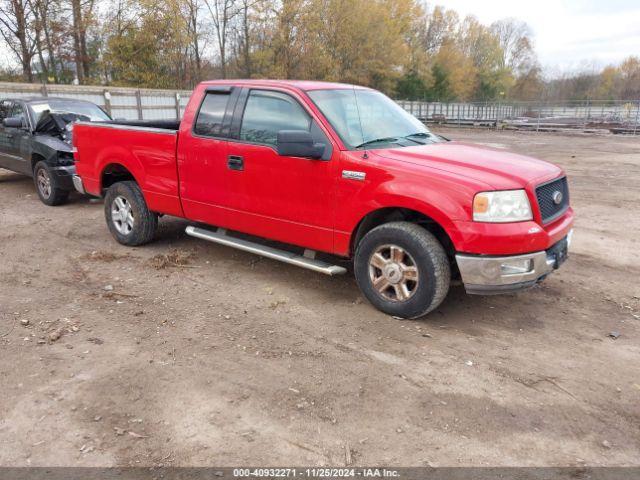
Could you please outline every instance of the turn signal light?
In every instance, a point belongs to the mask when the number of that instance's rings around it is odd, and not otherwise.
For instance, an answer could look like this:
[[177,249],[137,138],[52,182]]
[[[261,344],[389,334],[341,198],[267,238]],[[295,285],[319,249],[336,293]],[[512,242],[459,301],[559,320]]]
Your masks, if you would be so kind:
[[473,213],[487,213],[489,205],[489,200],[487,196],[479,194],[474,197],[473,208]]

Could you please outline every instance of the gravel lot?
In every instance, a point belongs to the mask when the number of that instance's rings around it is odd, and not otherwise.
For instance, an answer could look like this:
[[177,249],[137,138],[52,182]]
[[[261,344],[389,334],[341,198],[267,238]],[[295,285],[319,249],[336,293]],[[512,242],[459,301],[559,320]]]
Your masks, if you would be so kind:
[[51,209],[40,204],[30,179],[2,171],[0,178],[0,466],[301,465],[479,466],[484,465],[640,465],[640,213],[640,138],[442,130],[448,136],[532,155],[561,164],[568,172],[577,222],[570,260],[540,286],[520,294],[495,297],[471,297],[455,286],[439,310],[419,321],[399,321],[374,310],[362,299],[352,275],[334,279],[185,236],[182,220],[163,218],[156,243],[136,249],[117,245],[105,227],[101,202],[75,196],[69,205]]

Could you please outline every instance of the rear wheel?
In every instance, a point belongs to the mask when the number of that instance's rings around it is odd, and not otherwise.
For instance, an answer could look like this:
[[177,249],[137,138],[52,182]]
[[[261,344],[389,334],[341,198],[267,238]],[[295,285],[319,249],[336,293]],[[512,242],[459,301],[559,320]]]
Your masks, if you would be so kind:
[[105,197],[105,216],[109,230],[116,240],[123,245],[134,246],[140,245],[150,242],[153,238],[157,229],[158,215],[149,210],[141,190],[135,182],[131,181],[117,182],[109,188]]
[[356,249],[354,266],[356,279],[362,292],[375,307],[388,314],[404,318],[416,318],[427,314],[439,306],[446,296],[450,283],[450,265],[444,248],[432,234],[417,224],[406,222],[392,222],[376,227],[365,235]]
[[34,168],[34,181],[39,198],[45,204],[51,206],[61,205],[67,201],[70,191],[60,188],[58,178],[53,174],[51,168],[43,161],[39,161]]

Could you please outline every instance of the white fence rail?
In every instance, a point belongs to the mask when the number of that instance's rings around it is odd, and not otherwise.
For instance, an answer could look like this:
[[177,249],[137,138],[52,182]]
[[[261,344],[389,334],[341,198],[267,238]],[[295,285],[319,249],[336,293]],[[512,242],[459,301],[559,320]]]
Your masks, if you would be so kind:
[[192,91],[172,90],[138,89],[111,87],[60,85],[46,85],[0,82],[0,98],[21,98],[37,96],[46,96],[68,98],[73,98],[90,101],[102,107],[114,118],[123,118],[129,120],[147,120],[172,119],[181,118]]

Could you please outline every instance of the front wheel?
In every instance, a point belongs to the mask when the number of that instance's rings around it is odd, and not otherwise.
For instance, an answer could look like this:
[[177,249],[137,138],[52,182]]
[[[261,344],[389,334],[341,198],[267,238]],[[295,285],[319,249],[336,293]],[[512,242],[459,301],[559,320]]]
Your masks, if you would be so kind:
[[388,314],[403,318],[416,318],[427,314],[439,306],[446,296],[449,289],[451,272],[447,254],[438,240],[429,232],[417,224],[406,222],[392,222],[376,227],[363,237],[356,249],[354,267],[357,282],[364,295],[378,309]]
[[149,210],[141,190],[134,181],[125,181],[113,184],[108,190],[105,199],[105,216],[109,230],[116,240],[123,245],[136,246],[150,242],[153,238],[157,229],[158,215]]
[[51,168],[43,161],[39,161],[34,168],[34,176],[33,176],[38,196],[43,203],[49,206],[57,206],[66,202],[69,196],[69,191],[64,189],[60,188],[59,184],[58,177],[53,174]]

